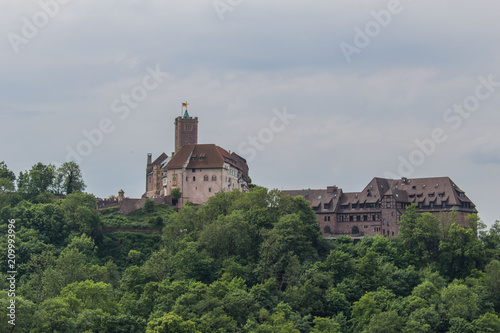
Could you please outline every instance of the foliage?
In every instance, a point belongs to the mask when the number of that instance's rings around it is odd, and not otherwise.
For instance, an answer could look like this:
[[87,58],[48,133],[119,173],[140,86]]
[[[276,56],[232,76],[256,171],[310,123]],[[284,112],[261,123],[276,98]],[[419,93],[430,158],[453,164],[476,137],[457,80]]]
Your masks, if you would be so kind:
[[[177,212],[172,207],[157,205],[122,216],[115,210],[97,211],[95,196],[75,190],[64,198],[55,197],[45,187],[51,168],[42,164],[17,177],[19,191],[0,193],[0,240],[0,252],[7,253],[8,245],[7,230],[8,219],[16,219],[16,268],[18,273],[16,295],[16,330],[25,332],[354,332],[498,332],[500,328],[500,221],[487,231],[476,216],[467,218],[468,228],[460,227],[454,214],[439,216],[418,213],[414,207],[409,207],[401,222],[401,233],[393,239],[381,236],[365,237],[358,243],[346,236],[333,240],[321,240],[316,215],[304,199],[284,196],[278,191],[255,186],[248,194],[237,191],[216,194],[202,206],[185,205]],[[0,295],[1,315],[5,317],[10,297],[5,292]],[[9,286],[6,274],[0,273],[0,285],[7,291]],[[9,271],[5,259],[0,265],[0,272]],[[2,332],[11,329],[5,321],[0,326]]]
[[64,163],[57,169],[53,187],[54,187],[56,193],[61,193],[68,195],[72,193],[77,191],[82,192],[86,188],[79,165],[73,161],[69,161]]

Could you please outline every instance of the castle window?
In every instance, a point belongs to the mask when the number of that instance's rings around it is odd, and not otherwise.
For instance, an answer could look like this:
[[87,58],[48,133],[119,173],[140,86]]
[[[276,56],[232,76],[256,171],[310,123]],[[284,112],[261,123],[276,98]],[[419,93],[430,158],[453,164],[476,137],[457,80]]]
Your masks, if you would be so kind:
[[204,181],[208,181],[209,179],[208,175],[205,175],[204,177]]
[[372,215],[372,221],[375,221],[376,220],[376,216],[374,215]]
[[174,174],[172,179],[174,182],[177,181],[177,176],[175,175]]
[[210,188],[207,190],[210,192],[212,192],[212,189]]
[[196,177],[193,176],[193,181],[196,181]]
[[327,225],[324,229],[324,233],[326,234],[330,234],[331,232],[331,228],[328,226]]
[[361,221],[361,216],[359,215],[356,216],[356,221]]
[[339,216],[339,221],[342,222],[344,221],[344,216],[340,215],[342,216]]
[[352,204],[352,209],[356,209],[358,205],[356,204]]
[[430,204],[430,208],[434,208],[434,202],[431,202]]
[[418,208],[422,209],[423,207],[423,203],[421,203],[423,202],[419,203]]
[[341,209],[348,209],[348,206],[350,205],[341,205]]
[[389,200],[386,205],[387,208],[391,208],[391,203]]
[[392,231],[392,236],[394,236],[394,231]]
[[352,229],[352,234],[359,234],[360,232],[359,233],[359,228],[357,226],[353,226]]
[[324,204],[324,209],[326,210],[330,209],[330,208],[329,204]]
[[331,219],[330,215],[329,217],[328,215],[328,221],[332,220]]
[[214,176],[213,174],[212,179],[213,182],[217,180],[217,176],[215,174]]
[[446,208],[446,201],[443,201],[442,204],[442,208]]
[[204,159],[204,157],[200,157],[200,161],[203,161]]
[[351,222],[355,219],[354,218],[351,214],[349,217],[349,221]]
[[388,226],[390,226],[390,222],[388,220],[387,225]]
[[372,196],[370,192],[368,190],[367,197],[369,198],[373,197]]
[[192,130],[192,125],[185,125],[185,130]]
[[193,174],[195,171],[196,173],[196,169],[192,169]]
[[364,207],[365,209],[365,204],[359,204],[359,208],[363,209]]
[[366,215],[363,216],[363,221],[368,221],[368,216]]

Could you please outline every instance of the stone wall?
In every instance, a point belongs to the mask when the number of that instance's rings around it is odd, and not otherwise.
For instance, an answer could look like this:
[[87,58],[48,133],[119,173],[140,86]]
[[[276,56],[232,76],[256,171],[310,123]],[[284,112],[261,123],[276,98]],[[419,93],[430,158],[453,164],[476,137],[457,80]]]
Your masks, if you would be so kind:
[[[120,205],[120,207],[119,212],[123,215],[127,215],[143,207],[146,200],[145,198],[138,199],[134,199],[126,198]],[[170,196],[166,197],[165,197],[150,199],[154,201],[155,205],[162,205],[160,204],[173,206],[172,202],[172,198]]]

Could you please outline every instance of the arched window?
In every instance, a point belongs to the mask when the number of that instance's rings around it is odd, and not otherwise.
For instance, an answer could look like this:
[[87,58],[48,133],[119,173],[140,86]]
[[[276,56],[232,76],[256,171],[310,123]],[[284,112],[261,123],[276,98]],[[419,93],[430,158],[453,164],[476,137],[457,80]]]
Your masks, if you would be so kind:
[[204,177],[204,181],[208,181],[209,179],[208,175],[205,175]]
[[326,226],[324,229],[324,233],[327,234],[331,234],[331,230],[329,226]]
[[216,175],[212,175],[212,181],[216,181],[217,180],[217,176]]
[[358,226],[354,226],[353,228],[352,226],[352,234],[358,234],[360,233],[359,230]]

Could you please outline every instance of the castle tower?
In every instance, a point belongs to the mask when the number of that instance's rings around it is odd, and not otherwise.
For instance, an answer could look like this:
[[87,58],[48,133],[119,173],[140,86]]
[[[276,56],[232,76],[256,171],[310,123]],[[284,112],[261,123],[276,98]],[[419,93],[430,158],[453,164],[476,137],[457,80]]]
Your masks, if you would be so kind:
[[187,108],[187,102],[183,104],[183,108],[184,114],[182,117],[180,116],[175,119],[175,151],[177,152],[183,145],[188,144],[198,144],[198,117],[190,117]]

